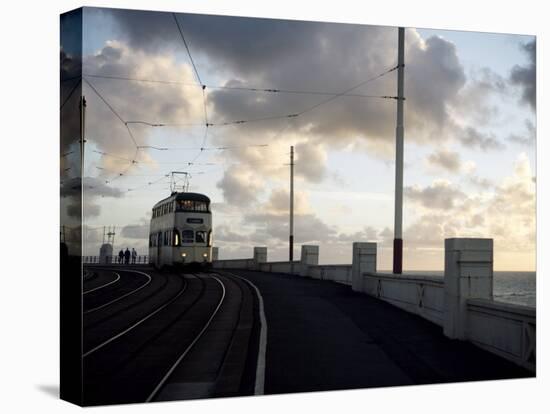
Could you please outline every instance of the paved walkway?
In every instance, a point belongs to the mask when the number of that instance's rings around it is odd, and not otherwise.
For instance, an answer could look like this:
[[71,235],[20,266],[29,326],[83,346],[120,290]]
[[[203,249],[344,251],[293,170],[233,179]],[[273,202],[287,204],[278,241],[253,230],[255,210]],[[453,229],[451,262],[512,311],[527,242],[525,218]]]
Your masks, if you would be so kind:
[[512,378],[532,376],[530,373],[501,358],[480,349],[470,343],[449,339],[444,336],[441,328],[425,320],[379,300],[352,291],[350,287],[327,281],[300,278],[296,276],[248,271],[231,271],[255,283],[263,297],[268,328],[267,342],[265,394],[358,388]]

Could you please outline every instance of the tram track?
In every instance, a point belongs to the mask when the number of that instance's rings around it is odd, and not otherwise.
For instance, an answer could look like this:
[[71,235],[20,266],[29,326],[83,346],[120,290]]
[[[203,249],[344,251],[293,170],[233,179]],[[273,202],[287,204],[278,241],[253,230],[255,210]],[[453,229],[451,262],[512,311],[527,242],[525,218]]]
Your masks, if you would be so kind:
[[[117,325],[117,318],[121,319],[118,324],[124,324],[129,325],[126,321],[131,313],[137,313],[137,316],[131,319],[136,320],[141,318],[143,314],[143,309],[147,308],[150,301],[153,307],[165,291],[166,293],[172,288],[173,281],[167,275],[160,273],[161,274],[150,273],[155,275],[146,288],[141,290],[133,295],[127,296],[122,300],[112,303],[111,305],[92,313],[84,313],[84,334],[93,333],[93,330],[106,323],[113,325]],[[173,297],[170,294],[169,298]]]
[[159,392],[174,371],[193,348],[203,335],[210,325],[212,321],[217,314],[225,299],[226,295],[226,288],[223,282],[217,277],[213,275],[213,279],[217,281],[222,288],[222,293],[221,297],[214,310],[206,322],[203,327],[193,340],[187,347],[180,355],[172,365],[153,390],[149,395],[145,401],[148,402],[152,401]]
[[[152,378],[159,378],[165,371],[164,367],[172,360],[171,354],[181,347],[180,343],[188,336],[180,332],[194,330],[195,316],[182,321],[183,316],[190,310],[196,311],[198,307],[209,307],[208,303],[201,302],[207,288],[207,283],[200,277],[186,274],[190,281],[188,289],[189,293],[180,299],[179,303],[172,303],[172,307],[164,308],[165,312],[157,313],[156,317],[116,341],[109,343],[111,345],[91,354],[85,360],[85,369],[88,373],[86,377],[90,384],[85,388],[87,405],[111,403],[143,402],[152,389],[156,384]],[[128,383],[132,384],[132,388],[128,390]],[[179,340],[180,334],[184,336]],[[175,311],[170,312],[173,307]]]
[[116,275],[114,279],[108,282],[93,288],[83,291],[82,295],[85,295],[99,290],[109,286],[112,285],[120,280],[120,274],[116,272],[112,272]]
[[[257,371],[256,366],[259,349],[259,319],[255,319],[255,296],[248,283],[232,275],[215,273],[208,275],[225,285],[225,296],[223,301],[220,299],[217,309],[189,347],[179,356],[147,401],[166,401],[182,399],[216,397],[259,394],[256,385]],[[263,374],[261,380],[263,385]]]
[[184,280],[183,286],[178,292],[177,294],[167,301],[148,314],[132,324],[128,327],[122,331],[113,336],[97,345],[83,354],[83,359],[90,355],[99,350],[131,331],[145,322],[174,302],[186,291],[187,287],[187,282]]
[[123,271],[125,272],[129,272],[141,274],[147,278],[146,282],[136,288],[101,305],[94,307],[83,312],[84,314],[88,314],[105,308],[126,298],[138,292],[150,284],[153,278],[147,273],[135,270]]
[[[186,295],[182,292],[124,330],[113,335],[87,351],[83,354],[85,379],[85,404],[90,405],[166,400],[163,394],[167,385],[173,386],[173,375],[182,371],[193,377],[204,375],[214,378],[212,392],[207,396],[250,395],[255,393],[255,371],[257,335],[252,335],[254,296],[251,288],[243,281],[227,274],[184,274]],[[178,399],[195,398],[191,395],[184,393],[173,398]],[[249,356],[250,349],[254,354],[253,358]],[[243,388],[243,382],[251,385]]]

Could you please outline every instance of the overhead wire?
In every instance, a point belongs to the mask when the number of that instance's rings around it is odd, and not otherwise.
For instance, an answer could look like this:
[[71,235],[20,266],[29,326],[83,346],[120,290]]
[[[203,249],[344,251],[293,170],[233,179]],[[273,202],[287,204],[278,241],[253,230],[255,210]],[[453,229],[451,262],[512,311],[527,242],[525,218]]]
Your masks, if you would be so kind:
[[[220,85],[211,85],[207,84],[203,85],[208,89],[230,90],[274,94],[288,94],[313,95],[340,96],[340,93],[324,91],[317,91],[293,89],[275,88],[251,87]],[[139,78],[116,76],[93,74],[86,74],[85,77],[91,77],[107,79],[151,83],[169,84],[180,85],[186,85],[200,87],[204,86],[194,82],[150,79],[146,78]],[[354,94],[347,93],[341,96],[349,97],[369,98],[392,99],[396,99],[397,97],[391,96],[354,93]]]
[[[349,93],[397,69],[397,65],[340,93],[333,93],[318,91],[308,91],[273,88],[261,88],[230,86],[210,86],[211,89],[220,89],[250,91],[254,92],[323,95],[330,97],[298,112],[280,115],[220,122],[210,122],[208,117],[206,87],[201,78],[181,26],[175,13],[172,13],[173,18],[199,84],[182,81],[173,81],[135,78],[127,77],[88,74],[89,77],[169,84],[187,84],[201,87],[202,91],[204,115],[204,134],[202,144],[197,150],[199,151],[193,159],[184,165],[188,166],[201,165],[195,161],[207,150],[225,150],[242,146],[234,146],[206,148],[209,126],[220,126],[237,125],[270,120],[287,119],[293,120],[302,115],[343,96],[350,96],[386,99],[399,99],[393,96],[352,94]],[[138,120],[125,121],[118,113],[85,77],[86,82],[111,111],[124,125],[136,148],[136,152],[132,160],[124,159],[130,163],[126,169],[115,178],[123,176],[133,164],[137,163],[136,157],[140,149],[150,149],[162,151],[177,150],[192,150],[192,148],[174,147],[138,146],[129,126],[131,124],[139,124],[151,127],[184,126],[198,126],[202,124],[184,124],[156,123]],[[127,191],[134,191],[140,188],[152,185],[171,175],[166,173],[159,179]],[[291,122],[285,125],[275,136],[279,136],[290,126]],[[202,163],[202,165],[216,165],[213,163]],[[101,155],[110,155],[106,152]],[[266,145],[252,145],[256,146],[268,146]]]
[[[62,110],[65,105],[69,100],[75,91],[81,83],[82,79],[81,77],[79,80],[70,91],[66,98],[65,99],[62,103],[60,107],[60,110]],[[75,79],[74,77],[73,79]]]
[[[320,92],[315,92],[316,95],[329,95],[329,98],[301,110],[297,112],[278,115],[245,119],[227,121],[213,122],[209,122],[206,110],[206,96],[204,92],[206,86],[202,84],[203,90],[203,99],[205,115],[205,122],[206,128],[211,127],[235,125],[274,120],[296,118],[319,107],[328,103],[338,98],[353,95],[348,95],[351,91],[355,90],[396,70],[399,66],[395,66],[373,77],[367,79],[349,88],[342,92],[336,94]],[[155,123],[144,121],[130,121],[133,123],[138,123],[153,127],[188,126],[197,126],[201,124],[177,123]],[[360,96],[384,99],[399,99],[395,96],[383,95],[362,95]],[[284,91],[282,90],[272,89],[269,91]],[[293,91],[297,93],[302,93],[299,91]],[[208,134],[206,130],[205,137]],[[291,92],[287,90],[285,92]]]

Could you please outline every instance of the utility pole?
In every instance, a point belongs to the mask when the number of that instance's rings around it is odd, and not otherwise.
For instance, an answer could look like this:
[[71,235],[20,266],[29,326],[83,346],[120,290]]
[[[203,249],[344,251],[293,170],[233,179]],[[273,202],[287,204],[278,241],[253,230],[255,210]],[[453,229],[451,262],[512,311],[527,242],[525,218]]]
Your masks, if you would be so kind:
[[80,182],[81,187],[80,200],[80,211],[81,215],[80,218],[82,222],[80,226],[81,230],[80,238],[81,246],[85,245],[83,244],[84,229],[83,223],[84,213],[84,204],[83,200],[84,192],[84,165],[85,143],[85,120],[86,102],[85,97],[81,95],[79,104],[80,120],[80,151],[81,159]]
[[289,230],[289,261],[292,262],[293,260],[294,222],[294,146],[290,146],[290,205]]
[[396,137],[395,187],[394,230],[393,257],[393,274],[402,274],[403,250],[402,228],[403,214],[403,172],[404,126],[403,120],[404,116],[404,44],[405,32],[403,27],[398,27],[398,66],[397,99],[397,114]]
[[80,113],[80,139],[81,161],[81,181],[84,177],[84,161],[85,141],[86,143],[85,136],[85,120],[86,104],[86,100],[84,96],[81,96],[79,105]]

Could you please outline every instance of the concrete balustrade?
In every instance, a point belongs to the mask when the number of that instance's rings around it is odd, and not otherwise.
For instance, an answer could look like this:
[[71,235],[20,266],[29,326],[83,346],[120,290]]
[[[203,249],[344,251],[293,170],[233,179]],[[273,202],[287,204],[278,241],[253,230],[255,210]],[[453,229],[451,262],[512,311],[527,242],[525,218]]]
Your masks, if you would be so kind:
[[376,273],[377,253],[377,243],[359,242],[354,242],[352,249],[352,289],[355,291],[364,291],[364,280],[362,275],[365,273]]
[[534,372],[536,368],[536,310],[533,308],[484,299],[468,299],[466,303],[466,339],[489,351],[514,362]]
[[307,276],[315,279],[324,280],[328,280],[348,285],[351,285],[352,277],[352,265],[310,265],[308,268],[308,272]]
[[301,261],[300,259],[301,266],[299,275],[303,277],[308,277],[309,267],[314,266],[318,265],[319,257],[319,246],[313,245],[301,245]]
[[425,275],[400,275],[377,273],[377,243],[353,242],[352,265],[319,265],[319,245],[302,245],[300,261],[267,262],[267,247],[255,247],[253,259],[224,260],[212,262],[215,268],[252,269],[265,272],[290,274],[347,284],[355,291],[367,294],[422,317],[442,327],[445,335],[453,339],[466,340],[533,371],[536,365],[536,310],[532,308],[493,301],[493,239],[452,238],[445,240],[445,272],[443,278]]
[[399,275],[376,273],[363,274],[363,292],[369,295],[390,303],[409,312],[417,314],[441,326],[444,324],[444,283],[442,278],[435,277],[403,274]]
[[445,274],[444,278],[445,306],[445,319],[444,332],[449,338],[466,339],[466,328],[467,324],[466,307],[467,300],[472,298],[493,300],[493,239],[474,239],[452,238],[445,240]]
[[254,270],[259,270],[261,262],[262,263],[266,263],[267,261],[267,247],[254,247],[253,252]]

